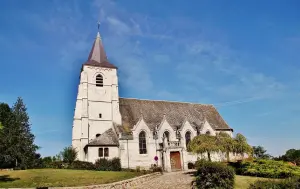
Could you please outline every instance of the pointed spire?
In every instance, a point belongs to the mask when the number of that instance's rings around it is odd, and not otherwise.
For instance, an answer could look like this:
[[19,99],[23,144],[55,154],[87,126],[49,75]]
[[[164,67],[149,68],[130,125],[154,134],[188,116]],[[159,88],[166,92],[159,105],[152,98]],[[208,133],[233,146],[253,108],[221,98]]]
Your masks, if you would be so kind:
[[89,61],[95,61],[99,63],[101,63],[107,61],[107,57],[103,46],[100,34],[100,32],[98,32],[95,40],[89,55],[88,60]]
[[94,42],[86,63],[84,64],[90,65],[102,67],[114,68],[118,68],[109,62],[107,59],[107,57],[103,46],[102,41],[99,30],[99,26],[100,24],[98,21],[98,30],[96,38]]

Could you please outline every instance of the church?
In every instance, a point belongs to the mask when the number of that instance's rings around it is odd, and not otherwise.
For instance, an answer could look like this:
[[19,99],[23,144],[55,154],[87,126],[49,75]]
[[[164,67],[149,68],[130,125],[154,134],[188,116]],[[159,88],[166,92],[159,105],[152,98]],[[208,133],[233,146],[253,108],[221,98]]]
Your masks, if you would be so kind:
[[[199,156],[187,151],[187,145],[195,136],[204,134],[213,135],[219,132],[225,132],[232,136],[233,131],[224,120],[213,105],[198,104],[185,102],[177,102],[161,100],[149,100],[129,98],[123,98],[119,96],[118,87],[118,68],[108,61],[101,37],[98,31],[87,60],[82,66],[75,108],[72,132],[72,145],[78,152],[78,160],[83,161],[95,162],[98,158],[104,158],[111,159],[116,157],[120,158],[122,168],[128,168],[135,169],[139,167],[142,169],[148,169],[154,164],[162,167],[164,171],[187,170],[189,162],[194,163]],[[218,161],[224,158],[217,154],[213,154],[212,160]]]

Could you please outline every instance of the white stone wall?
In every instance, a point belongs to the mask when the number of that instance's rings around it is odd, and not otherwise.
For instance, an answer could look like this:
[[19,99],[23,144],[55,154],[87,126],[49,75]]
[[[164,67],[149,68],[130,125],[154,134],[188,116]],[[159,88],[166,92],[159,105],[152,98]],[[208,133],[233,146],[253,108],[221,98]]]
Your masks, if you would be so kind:
[[108,148],[109,150],[109,155],[110,156],[104,158],[106,159],[111,159],[117,157],[119,157],[119,149],[118,147],[102,146],[100,147],[89,147],[88,150],[88,154],[87,161],[91,162],[95,162],[97,160],[101,158],[103,158],[105,157],[99,157],[98,150],[100,148]]
[[[107,130],[113,127],[113,122],[121,124],[121,116],[119,110],[118,80],[117,73],[117,69],[94,67],[85,65],[82,70],[80,79],[80,83],[78,87],[78,93],[75,107],[74,116],[72,136],[72,146],[78,150],[78,159],[83,161],[86,160],[88,156],[86,156],[83,149],[89,141],[95,138],[96,134],[101,134]],[[96,75],[101,74],[103,78],[103,87],[96,87]],[[98,115],[101,114],[101,117]]]
[[[134,128],[133,133],[133,140],[128,140],[128,149],[127,146],[127,141],[125,140],[121,140],[120,143],[121,161],[122,167],[127,168],[128,168],[128,155],[129,157],[129,167],[134,169],[138,166],[139,166],[146,169],[150,168],[151,164],[155,163],[154,157],[156,156],[156,152],[155,141],[153,137],[152,133],[144,121],[145,120],[141,120],[136,128]],[[140,154],[139,151],[139,141],[138,136],[141,131],[145,131],[146,135],[147,150],[147,154]]]
[[[129,167],[134,169],[138,166],[142,168],[148,169],[151,164],[155,164],[154,157],[157,155],[159,158],[158,165],[162,166],[161,156],[161,152],[156,152],[155,141],[158,149],[159,147],[158,143],[162,142],[163,132],[168,131],[170,135],[170,141],[177,141],[176,135],[176,131],[170,126],[168,122],[164,119],[161,124],[158,128],[158,139],[156,142],[153,138],[153,134],[150,130],[142,118],[133,128],[133,140],[128,140],[128,151],[127,148],[127,141],[125,140],[120,141],[120,153],[121,163],[123,168],[128,168],[128,158],[129,160]],[[164,165],[166,171],[171,171],[170,156],[170,151],[179,151],[181,156],[182,166],[184,170],[188,170],[188,163],[190,162],[194,163],[199,158],[207,158],[206,154],[198,155],[200,154],[195,154],[186,151],[186,146],[185,135],[187,131],[191,132],[191,139],[193,139],[197,134],[196,130],[191,126],[189,122],[185,122],[181,130],[181,144],[184,148],[171,149],[167,150],[164,154]],[[139,143],[138,136],[141,131],[145,131],[147,139],[147,154],[139,154]],[[205,121],[203,128],[200,134],[204,134],[208,131],[210,131],[211,135],[215,135],[217,132],[213,130],[209,123]],[[211,157],[213,161],[218,161],[225,160],[225,154],[213,153]]]

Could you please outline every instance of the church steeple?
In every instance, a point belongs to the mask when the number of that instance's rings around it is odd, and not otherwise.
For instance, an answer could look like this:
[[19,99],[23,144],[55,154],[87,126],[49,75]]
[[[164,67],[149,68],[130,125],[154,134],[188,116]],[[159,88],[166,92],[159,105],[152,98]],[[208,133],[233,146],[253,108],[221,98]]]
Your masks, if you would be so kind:
[[[101,35],[100,37],[100,32],[98,31],[95,41],[94,42],[86,63],[85,64],[85,65],[89,65],[101,67],[114,68],[118,68],[109,62],[106,55],[102,42]],[[99,31],[99,23],[98,25],[98,29]]]
[[105,61],[107,61],[107,57],[102,43],[101,37],[99,32],[98,31],[96,38],[94,42],[88,58],[88,61],[95,61],[99,63],[101,63]]

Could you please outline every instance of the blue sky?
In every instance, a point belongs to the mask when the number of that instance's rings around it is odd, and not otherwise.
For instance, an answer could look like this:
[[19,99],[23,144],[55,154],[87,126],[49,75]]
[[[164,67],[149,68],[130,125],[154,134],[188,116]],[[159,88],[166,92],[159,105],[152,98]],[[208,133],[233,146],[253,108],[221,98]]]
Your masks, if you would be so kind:
[[243,133],[252,145],[262,145],[273,155],[280,155],[290,148],[300,148],[300,115],[300,52],[300,2],[296,0],[282,1],[278,0],[254,1],[208,1],[192,0],[188,1],[178,0],[168,1],[154,0],[148,1],[132,0],[98,1],[68,0],[62,1],[12,0],[0,2],[0,101],[12,104],[18,96],[23,97],[30,115],[33,132],[36,136],[36,143],[42,147],[40,151],[43,156],[54,155],[64,147],[71,144],[72,121],[81,65],[86,60],[97,31],[97,20],[101,21],[100,29],[109,60],[119,67],[120,96],[147,99],[159,99],[214,104],[231,127],[237,132]]

